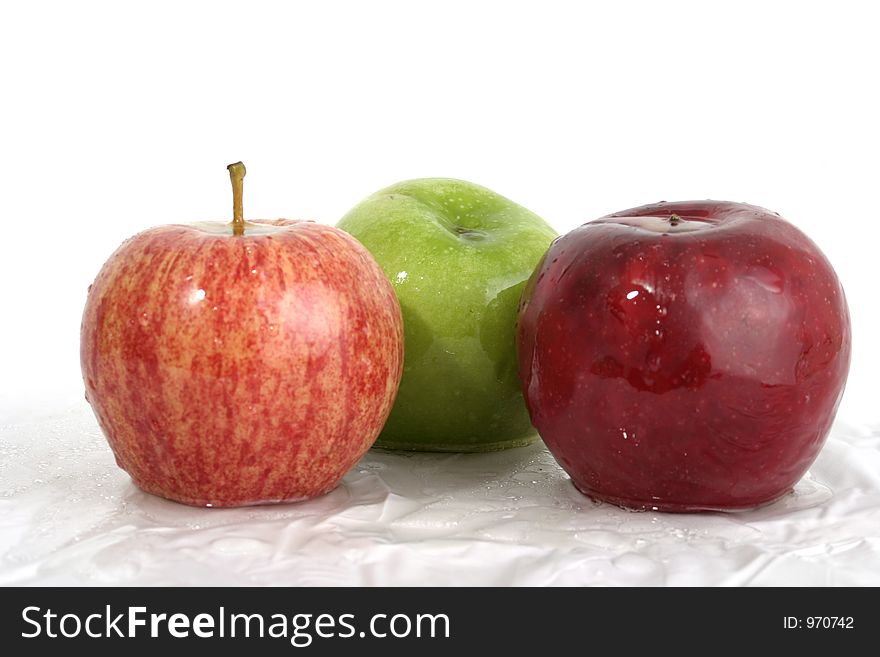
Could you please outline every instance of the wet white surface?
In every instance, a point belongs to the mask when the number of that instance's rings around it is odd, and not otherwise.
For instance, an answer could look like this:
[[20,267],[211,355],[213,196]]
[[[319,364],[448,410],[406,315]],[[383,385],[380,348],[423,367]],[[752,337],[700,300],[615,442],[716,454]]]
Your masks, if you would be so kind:
[[684,514],[635,513],[592,502],[577,492],[543,445],[485,455],[369,453],[336,490],[321,499],[295,504],[226,510],[188,508],[141,492],[117,466],[86,404],[66,411],[0,426],[0,585],[875,585],[880,585],[880,430],[838,423],[814,467],[793,493],[769,507],[736,514]]

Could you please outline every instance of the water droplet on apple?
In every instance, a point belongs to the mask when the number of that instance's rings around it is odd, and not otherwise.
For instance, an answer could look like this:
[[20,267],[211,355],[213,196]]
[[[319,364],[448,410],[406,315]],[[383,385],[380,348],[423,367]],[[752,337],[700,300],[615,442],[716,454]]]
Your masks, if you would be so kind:
[[486,239],[487,235],[483,232],[476,229],[471,229],[460,226],[456,226],[454,230],[462,239],[473,241],[481,241]]
[[762,267],[754,267],[743,279],[756,285],[762,289],[774,294],[781,294],[784,290],[784,280],[779,274],[769,269]]

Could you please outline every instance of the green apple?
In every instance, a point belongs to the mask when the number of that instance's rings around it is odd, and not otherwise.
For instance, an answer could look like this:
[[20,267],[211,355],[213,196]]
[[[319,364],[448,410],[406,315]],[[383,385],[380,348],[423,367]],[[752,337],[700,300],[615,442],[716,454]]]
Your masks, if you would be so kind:
[[557,233],[536,214],[481,186],[453,179],[418,179],[397,184],[375,193],[350,211],[337,225],[367,246],[393,284],[403,312],[405,341],[404,373],[393,410],[375,445],[384,448],[436,451],[487,451],[527,445],[536,439],[519,386],[514,334],[517,310],[522,288]]

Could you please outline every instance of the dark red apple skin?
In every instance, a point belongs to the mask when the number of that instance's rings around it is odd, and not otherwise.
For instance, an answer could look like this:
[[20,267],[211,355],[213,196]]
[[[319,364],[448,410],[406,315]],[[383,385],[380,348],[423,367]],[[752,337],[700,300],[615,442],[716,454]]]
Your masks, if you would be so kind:
[[109,258],[90,289],[81,326],[81,362],[87,396],[119,464],[142,490],[186,504],[221,507],[306,499],[329,492],[374,442],[391,409],[402,371],[403,345],[402,320],[396,296],[379,266],[360,244],[338,229],[313,223],[278,220],[252,223],[241,237],[177,224],[148,230],[128,240]]
[[613,214],[578,228],[554,241],[524,290],[519,314],[517,338],[521,382],[533,424],[578,489],[594,498],[631,508],[670,511],[729,510],[752,508],[772,501],[790,491],[815,459],[827,436],[844,389],[850,361],[851,327],[844,292],[829,262],[811,240],[777,214],[751,205],[709,201],[653,204]]

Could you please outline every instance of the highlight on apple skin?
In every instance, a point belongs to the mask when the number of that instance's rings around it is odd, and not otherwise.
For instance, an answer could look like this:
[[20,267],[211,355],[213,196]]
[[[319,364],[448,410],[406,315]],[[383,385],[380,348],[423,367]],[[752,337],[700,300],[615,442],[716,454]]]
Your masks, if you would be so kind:
[[514,330],[521,289],[556,233],[538,215],[483,187],[459,180],[436,178],[404,181],[377,192],[352,209],[336,226],[352,234],[370,250],[392,283],[403,311],[406,349],[404,372],[395,406],[375,446],[411,450],[466,452],[487,451],[527,445],[537,439],[525,407],[518,382]]
[[584,225],[557,239],[531,277],[521,301],[517,336],[521,384],[534,425],[577,488],[589,496],[630,508],[669,511],[730,510],[757,507],[785,495],[809,468],[825,442],[845,386],[850,361],[851,327],[845,296],[834,270],[816,245],[792,224],[764,208],[737,203],[699,201],[655,204],[619,212]]
[[401,313],[394,292],[375,260],[356,240],[336,228],[303,221],[242,221],[240,188],[241,168],[236,195],[236,219],[230,224],[167,225],[147,230],[126,241],[103,266],[88,294],[81,327],[81,362],[87,397],[121,468],[145,491],[190,505],[224,507],[306,499],[328,492],[372,445],[391,409],[402,371],[403,341]]

